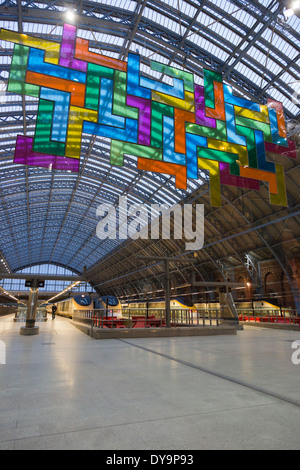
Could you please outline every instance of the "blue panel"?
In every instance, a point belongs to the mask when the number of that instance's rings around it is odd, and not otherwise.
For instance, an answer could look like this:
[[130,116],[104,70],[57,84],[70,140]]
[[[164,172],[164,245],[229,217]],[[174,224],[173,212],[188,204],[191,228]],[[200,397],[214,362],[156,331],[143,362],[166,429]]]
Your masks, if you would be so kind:
[[112,114],[113,102],[113,93],[114,85],[114,81],[106,78],[102,78],[101,80],[100,99],[98,121],[99,123],[110,126],[120,127],[124,129],[125,125],[125,118],[120,116],[114,115]]
[[28,61],[28,70],[38,73],[48,75],[59,78],[77,82],[81,83],[85,83],[86,79],[86,74],[82,72],[71,69],[64,67],[44,62],[44,53],[46,52],[38,49],[31,48]]
[[177,153],[174,151],[175,142],[174,119],[170,117],[164,116],[163,119],[163,160],[167,162],[172,163],[183,165],[186,165],[186,158],[185,154]]
[[55,102],[54,108],[51,139],[60,142],[65,143],[67,136],[68,121],[69,111],[70,95],[69,93],[51,89],[43,87],[41,87],[40,96],[41,99],[49,100]]
[[180,99],[184,99],[184,81],[176,78],[173,78],[173,86],[169,85],[144,77],[140,76],[140,85],[143,87],[148,88],[157,92],[161,92],[162,93],[167,94]]
[[140,83],[140,59],[138,55],[132,54],[128,54],[127,73],[127,93],[130,95],[136,96],[148,99],[151,99],[151,92],[149,89],[141,87],[139,83]]
[[83,122],[83,132],[89,134],[96,135],[113,139],[134,143],[137,143],[138,135],[138,121],[131,119],[126,119],[126,125],[125,129],[118,128],[90,122]]
[[186,139],[187,161],[187,178],[198,179],[198,165],[197,146],[199,146],[207,148],[207,138],[193,134],[186,133]]
[[237,134],[236,133],[236,126],[235,121],[234,106],[229,104],[225,104],[226,121],[227,127],[227,138],[228,142],[234,143],[239,145],[246,146],[247,144],[246,138]]
[[245,99],[234,96],[233,95],[232,87],[224,84],[223,86],[224,92],[224,97],[225,103],[230,103],[228,104],[234,105],[254,111],[260,112],[260,105],[256,103],[249,101]]
[[275,173],[276,171],[275,164],[271,162],[266,161],[266,156],[264,139],[264,135],[262,131],[255,130],[255,134],[256,148],[257,153],[258,169],[263,170]]
[[281,146],[288,147],[289,145],[287,139],[280,136],[279,133],[278,125],[277,116],[276,110],[272,108],[269,108],[269,113],[271,129],[272,139],[273,143]]

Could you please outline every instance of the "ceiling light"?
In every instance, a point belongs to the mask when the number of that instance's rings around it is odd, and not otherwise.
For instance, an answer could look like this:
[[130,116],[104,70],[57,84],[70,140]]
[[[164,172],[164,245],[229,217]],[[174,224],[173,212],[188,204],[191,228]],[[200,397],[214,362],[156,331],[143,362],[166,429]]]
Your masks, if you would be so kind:
[[290,17],[295,13],[293,8],[289,9],[288,9],[284,11],[284,13],[285,17],[289,18]]
[[65,13],[66,20],[69,22],[74,22],[76,18],[76,16],[73,10],[66,10]]

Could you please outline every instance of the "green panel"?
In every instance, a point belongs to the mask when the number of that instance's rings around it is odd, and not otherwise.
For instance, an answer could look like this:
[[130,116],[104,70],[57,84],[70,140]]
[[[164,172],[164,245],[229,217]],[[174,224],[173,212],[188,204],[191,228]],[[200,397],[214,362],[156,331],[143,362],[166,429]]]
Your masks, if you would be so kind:
[[235,161],[238,160],[238,154],[233,154],[228,152],[224,152],[219,150],[205,148],[203,147],[198,147],[197,151],[198,157],[204,158],[216,161],[229,163],[230,165],[230,174],[239,176],[240,174],[239,168],[239,164]]
[[107,78],[113,80],[114,78],[114,70],[106,67],[101,66],[96,64],[88,63],[86,85],[86,99],[85,104],[86,108],[98,111],[99,106],[99,102],[100,88],[101,78]]
[[128,143],[120,141],[112,140],[111,143],[111,158],[110,160],[111,164],[116,165],[123,166],[124,162],[124,154],[132,155],[134,156],[156,160],[162,161],[163,157],[161,149],[152,148],[150,147],[144,146],[137,144]]
[[239,116],[235,116],[236,125],[247,127],[256,130],[262,131],[264,135],[264,139],[267,143],[268,142],[272,143],[272,138],[270,125],[268,124],[257,121],[247,118]]
[[166,75],[174,77],[180,79],[184,81],[184,90],[189,92],[194,93],[194,78],[193,74],[171,67],[161,63],[155,61],[151,61],[151,69],[162,73]]
[[54,108],[54,102],[41,99],[40,98],[39,105],[36,126],[36,130],[34,139],[33,150],[36,152],[44,153],[53,155],[64,156],[65,152],[65,143],[51,141],[52,128],[52,124]]
[[174,108],[159,102],[154,101],[152,102],[151,121],[151,146],[161,148],[163,147],[163,116],[167,116],[172,117],[174,116]]
[[138,120],[139,116],[139,112],[137,108],[131,107],[126,105],[126,100],[127,94],[126,90],[127,86],[127,74],[121,71],[115,70],[114,81],[114,85],[113,108],[113,114],[129,118]]
[[215,81],[222,83],[223,83],[223,75],[220,73],[206,69],[203,69],[204,77],[204,78],[208,80]]
[[8,84],[7,91],[16,93],[18,94],[31,96],[35,97],[39,97],[40,86],[25,83],[28,59],[30,48],[25,46],[19,45],[15,45],[13,55],[10,72]]
[[247,143],[249,167],[254,168],[258,168],[257,155],[256,146],[255,135],[254,130],[244,127],[240,126],[236,126],[236,130],[237,134],[239,134],[245,136]]
[[216,81],[222,83],[223,79],[222,74],[205,69],[203,70],[204,74],[204,79],[205,101],[205,106],[212,108],[215,108],[214,87],[214,83],[212,82]]
[[193,134],[195,134],[201,136],[218,140],[227,141],[227,135],[226,122],[220,120],[216,120],[216,127],[215,129],[204,126],[201,126],[197,124],[189,123],[186,124],[186,132]]

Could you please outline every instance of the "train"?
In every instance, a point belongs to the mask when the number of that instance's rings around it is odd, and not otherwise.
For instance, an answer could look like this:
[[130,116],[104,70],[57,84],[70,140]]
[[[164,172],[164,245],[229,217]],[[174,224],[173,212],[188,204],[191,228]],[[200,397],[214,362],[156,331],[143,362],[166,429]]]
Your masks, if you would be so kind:
[[48,304],[46,308],[47,314],[52,314],[52,306],[56,304],[57,308],[56,315],[72,319],[75,311],[82,311],[86,310],[97,311],[103,311],[106,316],[121,316],[122,312],[121,306],[120,302],[118,298],[113,296],[105,296],[101,297],[93,298],[89,295],[83,294],[79,294],[64,300],[58,301],[51,304]]
[[[154,299],[146,301],[147,300],[131,302],[122,304],[122,312],[128,315],[150,315],[160,316],[166,307],[166,302],[162,299]],[[170,307],[172,311],[187,311],[191,314],[196,311],[196,307],[192,304],[186,302],[183,298],[178,297],[170,300]]]
[[[115,296],[111,295],[93,298],[92,296],[84,294],[78,294],[64,300],[56,302],[57,310],[57,315],[72,319],[75,311],[89,311],[95,313],[99,313],[107,318],[131,318],[134,316],[163,318],[165,314],[166,303],[164,299],[140,300],[123,303]],[[171,298],[170,304],[172,321],[178,321],[187,323],[191,323],[193,320],[205,317],[212,318],[219,316],[222,311],[220,302],[208,302],[190,303],[181,297]],[[262,299],[263,300],[243,301],[238,301],[234,302],[234,312],[232,316],[236,317],[241,321],[256,321],[257,317],[276,318],[290,318],[292,309],[279,306]],[[53,304],[47,304],[47,313],[51,314]]]
[[[234,303],[238,313],[248,312],[251,311],[256,314],[259,314],[265,312],[269,312],[273,311],[277,313],[277,312],[288,315],[291,309],[285,307],[281,307],[266,300],[262,300],[244,301],[235,301]],[[209,309],[220,309],[221,307],[219,302],[204,302],[200,303],[195,303],[194,305],[198,310]]]

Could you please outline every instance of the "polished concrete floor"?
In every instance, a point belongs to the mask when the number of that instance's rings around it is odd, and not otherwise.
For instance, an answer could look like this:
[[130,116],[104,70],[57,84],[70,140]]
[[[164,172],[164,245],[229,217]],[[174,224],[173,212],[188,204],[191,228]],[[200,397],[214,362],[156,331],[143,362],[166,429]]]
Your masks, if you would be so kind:
[[35,449],[181,450],[216,449],[300,449],[300,365],[292,363],[292,354],[299,358],[292,346],[294,340],[300,340],[300,332],[246,327],[235,336],[119,339],[94,340],[79,331],[67,320],[60,318],[39,324],[41,332],[36,336],[23,336],[19,335],[20,323],[13,323],[13,316],[0,317],[0,346],[6,353],[4,364],[0,364],[0,449]]

